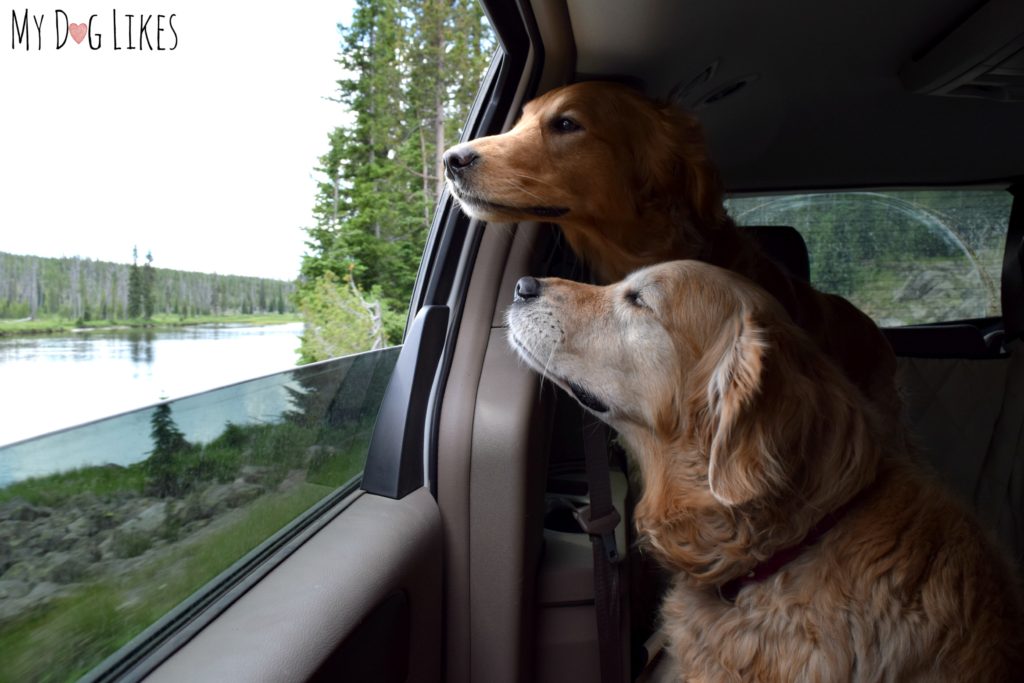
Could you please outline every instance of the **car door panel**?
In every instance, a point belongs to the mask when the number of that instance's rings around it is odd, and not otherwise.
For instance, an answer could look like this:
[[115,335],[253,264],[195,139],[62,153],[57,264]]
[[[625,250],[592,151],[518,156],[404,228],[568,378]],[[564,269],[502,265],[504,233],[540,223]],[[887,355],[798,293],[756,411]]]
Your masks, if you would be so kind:
[[432,681],[440,680],[441,588],[441,525],[437,505],[427,489],[422,488],[396,500],[357,491],[348,502],[344,510],[150,675],[146,681],[296,681],[352,678],[358,671],[374,671],[373,680]]

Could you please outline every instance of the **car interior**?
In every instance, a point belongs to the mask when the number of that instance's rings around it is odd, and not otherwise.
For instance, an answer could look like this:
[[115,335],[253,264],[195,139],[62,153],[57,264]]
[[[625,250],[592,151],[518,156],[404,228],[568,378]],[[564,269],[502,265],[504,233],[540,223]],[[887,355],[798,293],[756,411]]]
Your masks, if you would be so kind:
[[[665,576],[636,546],[629,513],[636,492],[626,459],[609,432],[568,396],[527,369],[507,345],[503,315],[522,276],[590,277],[551,225],[531,222],[497,225],[470,220],[449,197],[437,209],[412,302],[407,337],[381,409],[361,489],[328,511],[262,571],[154,651],[109,676],[166,681],[577,681],[601,681],[592,543],[573,513],[589,502],[584,463],[588,449],[611,462],[610,493],[622,520],[615,530],[621,581],[616,594],[626,680],[639,680],[658,646],[656,614]],[[1017,0],[936,0],[754,3],[687,0],[482,0],[501,46],[484,79],[464,140],[509,129],[526,101],[558,85],[589,79],[623,80],[696,113],[730,197],[854,190],[974,187],[1017,194],[1006,225],[999,315],[884,329],[899,356],[907,417],[924,457],[997,536],[1020,569],[1024,555],[1024,293],[1021,246],[1024,210],[1024,5]],[[791,225],[750,226],[760,245],[796,278],[811,277],[807,245]]]

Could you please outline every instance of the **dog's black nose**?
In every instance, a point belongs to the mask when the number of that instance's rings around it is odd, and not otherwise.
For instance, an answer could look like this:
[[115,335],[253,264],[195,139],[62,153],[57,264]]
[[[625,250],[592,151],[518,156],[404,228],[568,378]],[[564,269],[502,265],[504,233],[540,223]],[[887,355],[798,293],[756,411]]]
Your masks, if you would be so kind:
[[539,297],[541,292],[541,284],[537,279],[527,276],[519,279],[515,285],[514,301],[520,302]]
[[479,154],[471,147],[467,145],[461,145],[452,148],[443,154],[443,162],[447,170],[450,175],[460,175],[471,166],[479,159]]

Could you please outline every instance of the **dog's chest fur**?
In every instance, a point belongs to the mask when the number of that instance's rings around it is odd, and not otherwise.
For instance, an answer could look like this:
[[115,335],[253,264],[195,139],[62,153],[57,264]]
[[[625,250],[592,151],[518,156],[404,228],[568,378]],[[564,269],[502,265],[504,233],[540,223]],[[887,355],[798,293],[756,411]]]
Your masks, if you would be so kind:
[[[665,599],[661,616],[682,681],[1008,681],[1020,671],[1022,645],[1021,616],[1008,569],[985,539],[984,533],[939,491],[909,470],[896,473],[880,496],[850,519],[841,521],[831,534],[765,581],[744,587],[733,604],[725,600],[712,588],[695,586],[680,574]],[[920,491],[908,499],[907,490]]]

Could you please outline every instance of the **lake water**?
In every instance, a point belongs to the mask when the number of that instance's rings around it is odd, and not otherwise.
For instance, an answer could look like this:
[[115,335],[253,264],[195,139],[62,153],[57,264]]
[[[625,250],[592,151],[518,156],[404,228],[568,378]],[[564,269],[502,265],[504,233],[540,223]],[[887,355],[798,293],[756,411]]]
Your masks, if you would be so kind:
[[199,326],[163,331],[130,330],[80,333],[61,337],[32,337],[0,340],[0,446],[144,406],[292,368],[296,363],[302,323],[260,326]]

